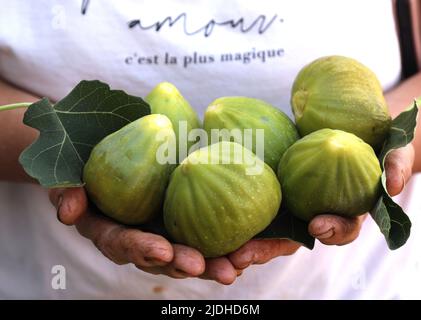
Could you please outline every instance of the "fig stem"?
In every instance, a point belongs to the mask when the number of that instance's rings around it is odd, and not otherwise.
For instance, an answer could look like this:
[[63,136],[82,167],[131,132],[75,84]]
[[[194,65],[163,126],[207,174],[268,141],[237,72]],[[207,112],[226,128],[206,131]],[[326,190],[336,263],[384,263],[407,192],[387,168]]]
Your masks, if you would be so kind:
[[0,112],[3,111],[16,109],[21,108],[25,108],[29,107],[32,103],[33,102],[24,102],[20,103],[17,103],[11,104],[0,106]]

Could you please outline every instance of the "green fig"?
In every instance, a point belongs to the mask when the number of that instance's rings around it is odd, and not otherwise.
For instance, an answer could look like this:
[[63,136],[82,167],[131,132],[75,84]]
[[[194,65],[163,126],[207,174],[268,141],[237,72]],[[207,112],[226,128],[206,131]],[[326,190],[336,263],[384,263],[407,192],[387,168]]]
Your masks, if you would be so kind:
[[296,77],[292,88],[291,103],[299,133],[303,136],[323,128],[339,129],[356,135],[377,150],[381,147],[387,136],[391,125],[391,118],[383,95],[382,88],[375,74],[368,68],[354,59],[341,56],[328,56],[316,60],[303,68]]
[[196,248],[206,257],[215,257],[224,255],[237,249],[254,236],[266,228],[277,214],[281,201],[281,188],[276,176],[272,169],[249,150],[236,143],[224,141],[197,150],[192,153],[174,170],[167,190],[164,208],[164,220],[166,229],[175,241]]
[[334,214],[349,217],[353,217],[364,213],[372,209],[379,198],[381,189],[381,172],[380,164],[371,146],[353,134],[339,130],[323,129],[309,134],[298,141],[287,150],[279,163],[278,174],[282,187],[285,204],[289,211],[302,220],[309,221],[318,214]]
[[[254,153],[260,155],[256,151],[258,141],[256,138],[257,129],[262,129],[264,133],[264,145],[263,160],[276,172],[278,163],[286,149],[299,139],[299,135],[295,126],[288,116],[278,109],[271,105],[261,100],[247,97],[222,97],[212,102],[208,107],[205,113],[204,122],[204,128],[208,135],[209,143],[212,143],[212,129],[240,129],[243,134],[242,139],[246,137],[245,129],[252,129],[252,142],[249,146]],[[246,147],[249,147],[240,141],[236,141]],[[224,137],[220,137],[219,140],[224,140]]]
[[[182,161],[192,150],[191,149],[197,142],[199,140],[189,141],[188,139],[188,135],[192,129],[196,129],[201,128],[201,123],[197,114],[188,102],[174,85],[168,82],[159,83],[146,97],[145,100],[151,107],[151,113],[156,114],[162,114],[166,116],[171,120],[177,139],[177,156],[178,162]],[[184,134],[182,125],[187,129],[185,130],[186,136]]]
[[[172,165],[167,163],[161,163],[157,161],[157,152],[164,142],[170,143],[175,141],[175,135],[170,121],[165,115],[147,115],[127,125],[106,137],[94,147],[84,168],[83,177],[88,196],[104,214],[121,223],[132,225],[140,224],[148,221],[161,211],[165,195],[165,191],[172,169]],[[157,139],[159,133],[162,139]]]

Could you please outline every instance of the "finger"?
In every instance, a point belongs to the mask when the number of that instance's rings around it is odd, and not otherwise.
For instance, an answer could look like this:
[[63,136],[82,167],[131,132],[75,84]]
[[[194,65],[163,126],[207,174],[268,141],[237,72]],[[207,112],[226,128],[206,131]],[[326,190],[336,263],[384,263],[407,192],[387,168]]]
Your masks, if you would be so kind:
[[88,203],[87,197],[85,192],[83,188],[57,188],[49,190],[49,198],[52,204],[56,207],[57,211],[57,217],[59,221],[67,225],[73,225],[80,216],[86,211]]
[[73,225],[88,209],[88,199],[84,188],[69,188],[64,191],[63,198],[59,213],[60,220],[64,223]]
[[191,277],[191,275],[185,273],[180,271],[178,271],[171,267],[165,266],[148,267],[136,266],[139,269],[145,272],[156,275],[163,275],[176,279],[183,279]]
[[232,284],[236,279],[237,275],[237,271],[231,263],[229,259],[225,257],[220,257],[218,258],[210,258],[206,260],[206,266],[205,271],[200,277],[200,278],[209,280],[213,280],[225,285]]
[[320,215],[312,219],[308,227],[309,233],[323,243],[329,245],[344,245],[350,243],[358,237],[363,222],[367,214],[351,218],[347,218],[334,215]]
[[152,267],[165,265],[172,261],[173,257],[173,249],[170,243],[163,237],[155,234],[143,232],[136,229],[130,229],[115,223],[109,219],[91,212],[88,212],[79,219],[76,226],[80,234],[93,241],[97,248],[109,259],[118,264],[133,263],[140,267]]
[[403,189],[405,185],[409,180],[411,176],[412,172],[412,168],[414,160],[414,149],[412,143],[402,148],[397,149],[391,152],[387,157],[385,162],[386,178],[386,186],[388,191],[391,196],[394,196],[400,193]]
[[198,276],[204,273],[206,265],[205,264],[205,260],[203,256],[200,252],[193,248],[182,245],[175,244],[173,247],[174,254],[174,258],[170,266],[176,271],[183,273],[188,276]]
[[231,262],[236,269],[243,269],[252,264],[263,264],[278,256],[290,255],[296,252],[300,248],[301,244],[285,239],[253,239],[231,254],[228,257]]
[[49,189],[48,193],[49,195],[49,199],[50,201],[57,210],[60,206],[62,201],[62,194],[64,193],[65,189],[63,188],[52,188],[54,189]]
[[137,266],[140,269],[146,272],[154,274],[161,274],[166,275],[173,278],[180,279],[191,277],[196,277],[202,274],[205,270],[205,260],[201,253],[195,249],[182,245],[175,244],[173,247],[174,253],[174,257],[173,261],[165,266],[160,267],[156,268]]

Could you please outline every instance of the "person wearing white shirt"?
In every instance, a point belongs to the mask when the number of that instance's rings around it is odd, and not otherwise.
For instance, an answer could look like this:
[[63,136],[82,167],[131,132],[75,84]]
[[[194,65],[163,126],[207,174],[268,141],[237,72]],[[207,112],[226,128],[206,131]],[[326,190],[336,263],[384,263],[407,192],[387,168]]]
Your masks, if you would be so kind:
[[[394,117],[412,102],[414,97],[421,96],[421,74],[417,69],[421,62],[403,49],[419,50],[417,29],[413,28],[411,47],[396,18],[403,11],[392,1],[333,0],[263,1],[132,1],[65,1],[42,0],[29,7],[24,0],[11,1],[0,0],[0,104],[22,101],[34,101],[45,95],[55,102],[63,97],[82,79],[98,79],[134,95],[143,96],[160,81],[173,82],[202,116],[207,105],[220,96],[249,96],[267,101],[292,116],[289,101],[291,87],[295,76],[304,65],[319,57],[334,54],[349,56],[361,61],[376,73],[384,89],[391,112]],[[125,227],[88,211],[84,188],[51,190],[50,198],[56,209],[49,203],[46,190],[37,185],[24,173],[17,160],[19,153],[37,137],[36,131],[22,124],[23,110],[13,110],[0,113],[0,207],[0,298],[153,298],[240,299],[417,298],[421,296],[415,285],[421,278],[420,255],[415,248],[420,242],[420,201],[414,194],[421,189],[420,174],[410,175],[421,170],[419,129],[413,144],[393,152],[387,159],[388,189],[405,209],[413,221],[412,236],[404,247],[391,252],[374,222],[365,216],[353,219],[321,215],[312,220],[308,230],[319,240],[312,252],[289,240],[252,240],[226,257],[206,259],[195,249],[172,243],[160,236]],[[51,288],[52,267],[65,266],[67,279],[65,291]],[[420,6],[418,1],[410,1],[412,7]]]

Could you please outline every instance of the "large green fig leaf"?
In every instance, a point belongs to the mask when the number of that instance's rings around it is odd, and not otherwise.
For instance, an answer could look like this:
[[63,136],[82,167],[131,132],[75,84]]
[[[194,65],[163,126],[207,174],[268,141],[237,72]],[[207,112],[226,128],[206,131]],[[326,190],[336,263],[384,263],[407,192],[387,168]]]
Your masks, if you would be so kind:
[[20,155],[20,162],[28,174],[38,180],[40,184],[46,187],[72,187],[84,185],[81,179],[83,167],[88,158],[92,148],[104,137],[131,122],[145,115],[150,113],[149,105],[140,98],[129,95],[119,90],[111,90],[107,84],[96,81],[82,81],[64,98],[54,105],[46,98],[30,105],[24,116],[24,123],[40,131],[40,137]]
[[413,140],[415,131],[418,111],[416,100],[411,108],[403,112],[394,119],[387,139],[384,144],[379,156],[383,172],[382,177],[382,195],[374,209],[371,211],[371,215],[379,227],[385,238],[390,249],[394,250],[405,244],[410,235],[411,223],[410,219],[404,212],[400,206],[394,202],[388,193],[386,187],[386,173],[384,169],[385,159],[392,150],[405,146]]

